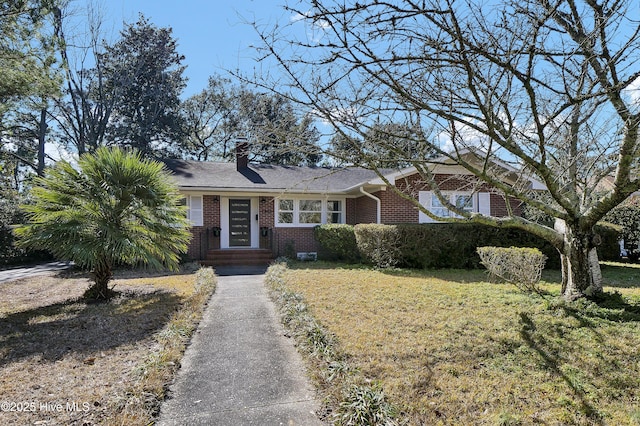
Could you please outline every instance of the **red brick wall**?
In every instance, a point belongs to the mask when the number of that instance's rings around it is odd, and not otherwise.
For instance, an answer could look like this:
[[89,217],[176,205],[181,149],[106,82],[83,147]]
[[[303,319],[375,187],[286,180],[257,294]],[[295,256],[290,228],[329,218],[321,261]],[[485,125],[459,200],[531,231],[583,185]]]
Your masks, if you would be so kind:
[[275,210],[274,197],[259,197],[259,226],[264,227],[273,228],[275,221],[274,212]]
[[363,196],[355,199],[355,220],[352,224],[365,223],[376,223],[377,206],[375,201],[369,197]]
[[205,227],[221,227],[220,208],[220,195],[203,195],[203,222]]
[[313,235],[313,228],[296,228],[278,227],[273,230],[273,251],[276,256],[284,255],[289,243],[293,243],[293,248],[295,252],[318,252],[319,246]]
[[[397,223],[418,223],[418,209],[412,202],[401,197],[392,190],[388,189],[374,194],[382,200],[382,223],[390,224]],[[434,177],[442,191],[478,191],[478,182],[476,177],[472,176],[448,175],[439,174]],[[417,199],[420,191],[429,191],[430,187],[426,182],[422,181],[419,174],[396,180],[397,188]],[[499,194],[491,193],[491,215],[499,217],[507,214],[505,199]],[[522,215],[522,210],[519,201],[511,199],[513,210],[516,215]],[[492,188],[488,185],[483,183],[480,187],[480,191],[491,192]]]
[[[491,212],[491,216],[502,217],[508,215],[507,206],[504,197],[499,194],[492,193],[490,194]],[[516,199],[510,197],[509,201],[513,212],[517,216],[522,216],[522,202]]]
[[[259,225],[260,229],[259,246],[260,248],[271,249],[274,244],[274,238],[275,236],[273,232],[274,229],[275,211],[274,197],[259,197]],[[263,235],[262,231],[265,227],[267,230],[267,235]]]
[[381,222],[385,224],[406,223],[418,223],[418,210],[412,202],[403,198],[392,190],[388,189],[374,194],[382,200]]
[[[190,259],[199,259],[205,255],[205,253],[200,253],[206,249],[206,245],[205,242],[201,240],[201,235],[206,236],[203,232],[207,229],[221,226],[219,195],[212,194],[203,196],[203,226],[195,226],[191,228],[192,238],[188,246],[188,250],[187,254]],[[214,237],[210,232],[208,244],[209,248],[220,248],[220,241],[219,237]]]
[[190,229],[191,235],[191,239],[188,245],[187,256],[191,259],[197,260],[201,258],[200,249],[201,245],[200,234],[204,227],[191,227]]
[[346,200],[346,212],[345,223],[352,225],[359,223],[357,221],[358,203],[359,198],[357,199],[350,198]]

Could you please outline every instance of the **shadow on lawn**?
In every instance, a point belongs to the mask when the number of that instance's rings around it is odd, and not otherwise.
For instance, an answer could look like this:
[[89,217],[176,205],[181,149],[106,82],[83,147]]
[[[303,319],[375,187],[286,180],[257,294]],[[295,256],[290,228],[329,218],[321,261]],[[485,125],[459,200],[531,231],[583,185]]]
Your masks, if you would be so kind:
[[603,279],[605,286],[620,288],[640,288],[640,268],[638,268],[636,264],[601,264],[601,268],[603,276]]
[[147,294],[124,293],[109,302],[88,304],[78,299],[11,314],[0,320],[0,366],[29,356],[40,355],[44,360],[53,361],[61,359],[68,354],[78,354],[82,356],[143,340],[164,326],[180,301],[179,297],[171,293],[158,291]]
[[592,319],[601,319],[616,322],[636,322],[640,323],[640,301],[632,303],[620,293],[616,292],[611,293],[605,292],[594,301],[582,300],[579,305],[573,304],[562,305],[562,309],[568,314],[579,320],[582,323],[589,323],[591,327],[595,326],[587,320]]
[[[149,269],[139,268],[123,268],[125,267],[114,270],[113,273],[112,280],[128,279],[151,278],[164,277],[174,275],[189,274],[195,272],[197,268],[186,269],[178,271],[161,270],[157,271]],[[58,271],[53,274],[54,277],[63,279],[74,278],[85,278],[89,280],[93,279],[92,274],[74,266],[72,269]]]
[[562,370],[561,366],[563,362],[559,355],[555,354],[553,348],[545,348],[545,339],[535,339],[536,326],[534,322],[528,314],[520,312],[520,322],[522,326],[520,331],[520,335],[524,342],[541,357],[546,367],[554,374],[562,379],[569,387],[579,402],[581,412],[597,425],[604,425],[605,423],[598,409],[593,405],[585,391],[579,383],[575,383],[573,379]]
[[[397,268],[389,268],[387,269],[377,269],[380,273],[391,276],[412,278],[411,277],[440,279],[460,283],[472,283],[482,281],[488,281],[487,271],[482,269],[419,269]],[[351,264],[323,261],[315,262],[293,262],[288,266],[292,269],[329,270],[333,269],[356,270],[377,270],[373,267],[365,264]]]
[[[392,276],[405,277],[419,277],[441,279],[463,284],[467,283],[484,282],[490,282],[486,269],[418,269],[390,268],[388,269],[378,269],[381,273]],[[608,287],[619,288],[640,288],[640,267],[636,264],[617,264],[601,263],[604,285]],[[351,264],[323,261],[316,262],[291,262],[290,269],[309,269],[313,270],[338,269],[352,270],[373,269],[370,265],[360,264]],[[562,280],[561,271],[556,269],[544,269],[542,280],[548,283],[560,284]]]

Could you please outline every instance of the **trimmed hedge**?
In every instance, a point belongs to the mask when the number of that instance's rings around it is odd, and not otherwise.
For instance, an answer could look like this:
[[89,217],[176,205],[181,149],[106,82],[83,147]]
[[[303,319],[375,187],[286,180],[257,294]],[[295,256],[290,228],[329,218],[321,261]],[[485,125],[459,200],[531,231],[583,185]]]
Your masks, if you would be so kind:
[[327,224],[314,227],[314,238],[318,241],[320,248],[318,255],[320,259],[324,260],[339,261],[350,263],[358,263],[362,260],[357,245],[354,231],[352,225],[340,224]]
[[402,266],[404,256],[402,250],[401,230],[398,226],[375,224],[355,225],[354,231],[358,249],[364,259],[380,268],[384,268],[398,266]]
[[506,229],[471,223],[441,223],[437,224],[410,224],[396,225],[399,229],[401,237],[402,266],[421,269],[442,268],[478,269],[482,267],[479,256],[476,251],[478,247],[486,246],[509,247],[529,247],[538,249],[550,259],[546,265],[550,268],[560,268],[560,257],[556,249],[548,242],[530,233],[517,229]]
[[541,278],[541,275],[545,265],[546,256],[537,249],[533,248],[517,247],[478,247],[477,251],[481,259],[481,263],[486,267],[492,279],[498,278],[513,284],[525,292],[539,292],[537,285]]
[[[486,246],[509,247],[529,247],[539,249],[547,258],[547,268],[560,269],[560,256],[556,249],[545,240],[522,230],[497,228],[473,223],[403,224],[395,225],[361,224],[354,226],[340,225],[340,231],[332,231],[335,238],[339,232],[346,242],[342,243],[338,241],[327,244],[330,239],[325,237],[323,245],[324,259],[348,261],[344,257],[348,247],[356,241],[357,249],[366,261],[380,267],[394,266],[421,269],[446,268],[481,269],[480,259],[476,251],[478,247]],[[604,226],[597,226],[597,232],[602,236],[602,243],[598,248],[599,260],[615,260],[619,258],[618,233],[616,229]],[[322,229],[333,225],[323,225],[316,229]],[[336,253],[331,254],[333,246]],[[352,239],[351,232],[355,234]]]

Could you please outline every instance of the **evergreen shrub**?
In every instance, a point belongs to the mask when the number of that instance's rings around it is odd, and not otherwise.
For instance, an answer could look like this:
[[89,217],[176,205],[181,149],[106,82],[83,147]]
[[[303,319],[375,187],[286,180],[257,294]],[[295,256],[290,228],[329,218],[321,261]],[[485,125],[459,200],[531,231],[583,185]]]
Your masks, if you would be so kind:
[[[481,267],[480,258],[475,249],[484,246],[511,247],[511,246],[537,248],[547,257],[546,267],[552,269],[560,269],[560,256],[555,247],[545,240],[525,231],[517,229],[506,229],[472,223],[433,223],[429,224],[405,224],[391,225],[361,224],[354,227],[357,244],[364,259],[380,267],[385,265],[420,269],[445,268],[477,269]],[[616,229],[607,225],[598,225],[595,230],[600,234],[602,242],[598,249],[600,260],[615,260],[619,258],[618,233]]]
[[350,263],[357,263],[361,261],[361,257],[357,245],[353,226],[345,224],[326,224],[314,227],[314,236],[320,245],[319,258],[323,260],[338,261]]
[[[320,254],[322,259],[356,263],[363,260],[379,267],[391,267],[395,266],[420,269],[444,268],[477,269],[483,267],[476,248],[485,246],[508,247],[528,247],[538,249],[547,258],[546,267],[552,269],[560,269],[560,256],[557,250],[547,241],[523,230],[498,228],[474,223],[432,223],[430,224],[409,224],[387,225],[374,224],[344,225],[321,225],[316,228],[315,235],[322,248]],[[619,227],[604,223],[596,226],[596,232],[601,236],[601,243],[598,247],[599,260],[619,260]]]
[[358,249],[363,258],[370,263],[381,268],[393,267],[397,265],[401,266],[403,258],[400,245],[400,233],[397,225],[367,224],[359,224],[354,227],[355,237]]

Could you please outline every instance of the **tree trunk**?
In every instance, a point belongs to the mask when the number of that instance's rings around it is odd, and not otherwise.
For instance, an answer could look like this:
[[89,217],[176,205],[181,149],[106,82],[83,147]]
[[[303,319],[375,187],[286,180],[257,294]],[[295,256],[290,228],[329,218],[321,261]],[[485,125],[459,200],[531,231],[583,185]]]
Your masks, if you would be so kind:
[[47,109],[43,108],[41,111],[38,134],[38,140],[37,163],[37,172],[38,176],[44,176],[45,164],[45,154],[46,132],[48,126],[46,122],[47,114]]
[[588,232],[580,231],[556,220],[556,230],[564,234],[564,244],[560,251],[562,267],[562,297],[569,302],[582,297],[594,297],[602,292],[602,277],[599,264],[596,246],[599,241],[599,236],[592,231]]
[[115,293],[113,290],[109,289],[108,284],[112,277],[111,267],[105,266],[100,266],[95,269],[92,274],[94,279],[94,283],[87,290],[84,295],[85,299],[96,300],[109,300]]

